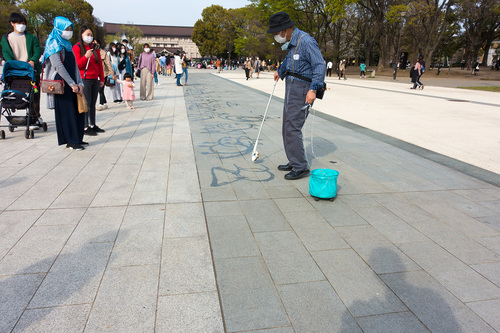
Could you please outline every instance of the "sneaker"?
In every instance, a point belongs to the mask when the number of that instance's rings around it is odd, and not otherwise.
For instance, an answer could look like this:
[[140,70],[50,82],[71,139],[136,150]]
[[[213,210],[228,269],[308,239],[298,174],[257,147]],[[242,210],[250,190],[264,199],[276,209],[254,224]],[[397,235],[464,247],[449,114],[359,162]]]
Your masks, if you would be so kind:
[[84,150],[85,148],[80,144],[67,144],[66,147],[67,149],[76,150]]
[[96,136],[97,134],[97,133],[93,128],[89,127],[86,129],[84,129],[84,134],[90,136]]
[[98,133],[102,133],[106,131],[100,128],[96,125],[95,125],[91,127],[92,130]]
[[39,126],[37,125],[30,125],[29,128],[29,130],[38,130],[39,128]]
[[103,111],[104,110],[103,105],[102,106],[101,104],[97,106],[96,109],[98,111]]
[[80,145],[85,146],[85,145],[89,145],[89,143],[87,142],[84,141],[80,142]]

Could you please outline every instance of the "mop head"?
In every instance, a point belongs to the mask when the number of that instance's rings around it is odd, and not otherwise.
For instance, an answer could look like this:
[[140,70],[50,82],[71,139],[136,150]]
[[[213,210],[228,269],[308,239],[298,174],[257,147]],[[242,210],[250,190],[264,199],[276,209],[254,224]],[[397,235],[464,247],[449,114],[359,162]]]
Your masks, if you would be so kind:
[[258,159],[259,155],[260,154],[256,151],[252,153],[252,161],[256,161]]

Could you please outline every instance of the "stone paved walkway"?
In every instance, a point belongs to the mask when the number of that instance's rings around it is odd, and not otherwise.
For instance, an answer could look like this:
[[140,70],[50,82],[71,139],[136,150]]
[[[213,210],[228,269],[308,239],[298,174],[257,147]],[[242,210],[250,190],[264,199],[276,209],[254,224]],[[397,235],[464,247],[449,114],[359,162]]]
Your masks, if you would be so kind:
[[351,128],[317,117],[310,117],[305,127],[305,142],[312,168],[332,168],[340,171],[338,197],[333,201],[313,201],[308,192],[308,180],[286,181],[276,167],[285,161],[280,135],[282,100],[273,99],[259,145],[260,158],[254,164],[249,158],[269,95],[201,71],[190,71],[190,85],[180,89],[171,78],[161,78],[153,102],[137,102],[138,109],[131,111],[116,105],[98,115],[98,124],[107,132],[89,140],[90,146],[84,152],[73,152],[57,146],[50,110],[42,112],[49,125],[49,133],[37,132],[34,140],[25,140],[22,132],[7,133],[7,140],[0,141],[0,332],[429,332],[500,332],[500,188],[429,160]]

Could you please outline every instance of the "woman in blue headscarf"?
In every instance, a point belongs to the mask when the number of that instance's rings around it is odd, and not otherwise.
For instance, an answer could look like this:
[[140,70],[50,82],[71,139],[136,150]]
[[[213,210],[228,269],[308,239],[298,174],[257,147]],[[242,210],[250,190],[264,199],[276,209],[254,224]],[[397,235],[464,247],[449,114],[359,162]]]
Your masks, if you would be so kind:
[[56,94],[47,94],[47,108],[55,110],[55,117],[58,140],[59,145],[66,144],[66,148],[76,150],[84,150],[83,145],[88,143],[83,142],[84,128],[84,115],[78,112],[76,93],[83,93],[83,83],[72,49],[72,45],[69,41],[73,34],[73,24],[66,18],[57,16],[54,20],[54,27],[46,42],[43,59],[46,69],[45,75],[48,80],[64,80],[64,94],[60,95]]

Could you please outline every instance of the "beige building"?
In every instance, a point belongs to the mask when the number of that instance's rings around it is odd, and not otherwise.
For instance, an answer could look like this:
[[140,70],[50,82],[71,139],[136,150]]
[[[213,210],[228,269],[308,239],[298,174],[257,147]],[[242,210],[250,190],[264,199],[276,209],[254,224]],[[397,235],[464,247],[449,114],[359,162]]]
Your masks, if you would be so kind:
[[[144,37],[138,42],[142,44],[147,43],[154,49],[156,53],[166,52],[173,53],[177,50],[182,50],[186,52],[187,57],[192,58],[200,58],[201,56],[195,43],[190,39],[194,28],[192,27],[165,26],[147,25],[143,25],[133,24],[142,31]],[[122,24],[108,23],[104,23],[104,28],[109,35],[114,35],[120,32]]]

